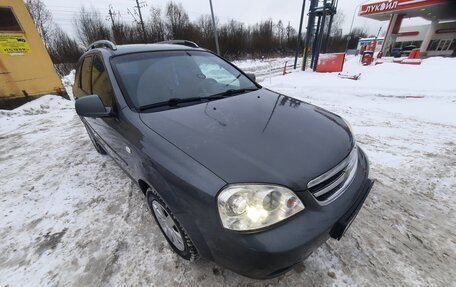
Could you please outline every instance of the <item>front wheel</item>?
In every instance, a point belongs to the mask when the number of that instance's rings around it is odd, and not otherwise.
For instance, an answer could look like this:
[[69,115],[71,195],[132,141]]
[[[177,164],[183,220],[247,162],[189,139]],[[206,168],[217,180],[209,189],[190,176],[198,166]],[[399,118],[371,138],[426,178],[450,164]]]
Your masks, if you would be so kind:
[[148,204],[156,221],[169,244],[174,251],[176,253],[186,260],[194,261],[198,259],[199,255],[195,247],[189,237],[164,201],[163,201],[155,190],[148,188],[146,195]]

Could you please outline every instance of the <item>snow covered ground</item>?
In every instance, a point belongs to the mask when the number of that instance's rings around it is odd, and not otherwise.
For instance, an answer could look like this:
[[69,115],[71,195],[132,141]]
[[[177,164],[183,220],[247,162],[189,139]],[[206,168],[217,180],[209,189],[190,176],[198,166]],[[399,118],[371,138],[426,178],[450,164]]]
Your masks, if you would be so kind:
[[[270,84],[272,77],[280,75],[283,75],[284,66],[287,66],[286,70],[288,73],[295,72],[292,68],[294,65],[294,58],[290,57],[284,58],[275,58],[255,60],[248,60],[234,61],[233,63],[238,67],[242,69],[247,73],[255,73],[258,82],[263,84],[264,80],[268,80]],[[297,67],[301,68],[302,58],[299,58],[297,62]]]
[[371,177],[377,181],[361,212],[341,242],[330,240],[304,262],[282,277],[265,281],[247,279],[206,260],[189,264],[171,252],[153,219],[138,188],[110,159],[95,152],[85,131],[74,111],[72,102],[53,96],[46,96],[12,111],[0,111],[0,286],[113,286],[138,285],[161,286],[264,286],[370,286],[452,286],[456,275],[456,195],[456,82],[454,76],[456,59],[426,59],[420,67],[386,63],[378,66],[361,67],[353,57],[345,65],[346,73],[363,73],[359,81],[341,79],[335,74],[319,74],[304,72],[275,77],[262,83],[266,87],[323,107],[344,117],[352,123],[359,145],[364,148],[371,160]]

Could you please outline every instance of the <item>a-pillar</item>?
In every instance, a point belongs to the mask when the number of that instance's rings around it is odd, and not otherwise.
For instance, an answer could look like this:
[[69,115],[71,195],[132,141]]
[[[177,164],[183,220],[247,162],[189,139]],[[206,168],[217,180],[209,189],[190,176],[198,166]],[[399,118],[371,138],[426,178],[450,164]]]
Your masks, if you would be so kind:
[[386,55],[387,50],[389,52],[391,47],[395,42],[401,26],[402,21],[405,15],[406,14],[393,14],[391,17],[387,31],[384,38],[383,44],[381,49],[382,55]]
[[422,57],[426,56],[426,52],[429,44],[432,38],[432,37],[435,33],[438,22],[438,21],[433,20],[435,21],[432,21],[430,26],[424,38],[420,47],[420,56]]

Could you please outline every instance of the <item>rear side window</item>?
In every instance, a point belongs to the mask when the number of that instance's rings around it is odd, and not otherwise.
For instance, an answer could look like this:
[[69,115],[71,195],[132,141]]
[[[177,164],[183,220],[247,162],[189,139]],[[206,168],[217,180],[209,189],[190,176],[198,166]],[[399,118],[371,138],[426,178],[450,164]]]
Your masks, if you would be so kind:
[[84,59],[82,64],[80,81],[80,85],[79,85],[82,91],[87,95],[91,94],[91,81],[90,77],[91,75],[91,71],[92,57],[90,56]]
[[107,72],[103,63],[100,57],[96,56],[93,58],[92,75],[92,94],[97,95],[100,97],[103,103],[107,107],[113,107],[113,91]]
[[10,7],[0,7],[0,31],[3,32],[22,32],[22,29],[13,11]]
[[79,88],[81,88],[81,77],[80,79],[82,65],[78,65],[77,70],[76,68],[75,79],[74,85],[78,87]]

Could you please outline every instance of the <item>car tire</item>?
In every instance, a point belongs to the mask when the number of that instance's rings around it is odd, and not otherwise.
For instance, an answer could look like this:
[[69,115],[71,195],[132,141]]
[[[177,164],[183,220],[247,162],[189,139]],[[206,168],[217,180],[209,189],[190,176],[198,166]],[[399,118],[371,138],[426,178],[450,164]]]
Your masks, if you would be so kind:
[[89,128],[88,128],[85,123],[84,126],[85,127],[90,139],[96,150],[99,154],[105,155],[107,154],[106,152],[101,146],[95,138],[95,137]]
[[199,254],[197,250],[188,235],[183,228],[170,209],[154,189],[148,187],[146,194],[147,202],[154,218],[156,222],[173,251],[183,258],[190,261],[195,261],[199,259]]

